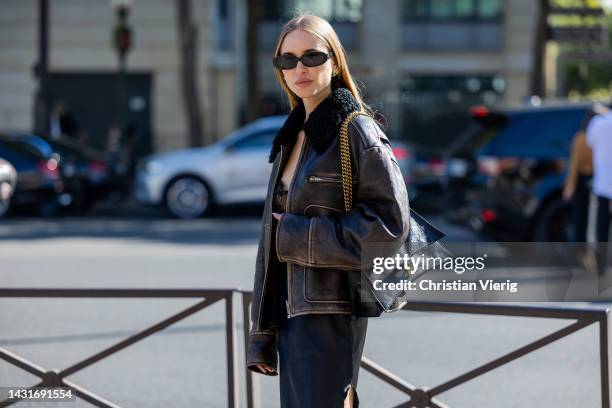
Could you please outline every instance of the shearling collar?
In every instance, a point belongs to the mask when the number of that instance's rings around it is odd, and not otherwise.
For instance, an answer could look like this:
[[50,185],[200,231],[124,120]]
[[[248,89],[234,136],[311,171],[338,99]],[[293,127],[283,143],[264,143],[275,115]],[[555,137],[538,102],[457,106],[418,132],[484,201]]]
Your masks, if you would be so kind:
[[354,97],[352,93],[346,88],[339,88],[332,91],[310,114],[308,119],[304,124],[305,112],[303,102],[300,102],[290,113],[284,124],[274,139],[272,148],[269,157],[269,163],[273,162],[282,145],[288,146],[293,144],[300,130],[303,128],[306,136],[317,152],[321,152],[325,150],[334,139],[338,136],[341,125],[344,120],[351,112],[362,109],[360,105]]

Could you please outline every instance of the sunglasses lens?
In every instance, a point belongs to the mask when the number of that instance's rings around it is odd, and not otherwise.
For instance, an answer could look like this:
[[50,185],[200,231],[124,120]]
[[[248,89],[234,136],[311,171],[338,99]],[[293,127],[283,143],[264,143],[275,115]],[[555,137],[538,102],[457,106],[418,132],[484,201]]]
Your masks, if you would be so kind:
[[294,56],[288,55],[281,55],[273,58],[273,64],[276,68],[285,70],[290,69],[296,68],[298,59]]
[[310,67],[314,67],[319,66],[326,62],[327,58],[327,54],[320,52],[311,52],[313,53],[309,53],[305,54],[302,58],[302,61],[304,65]]

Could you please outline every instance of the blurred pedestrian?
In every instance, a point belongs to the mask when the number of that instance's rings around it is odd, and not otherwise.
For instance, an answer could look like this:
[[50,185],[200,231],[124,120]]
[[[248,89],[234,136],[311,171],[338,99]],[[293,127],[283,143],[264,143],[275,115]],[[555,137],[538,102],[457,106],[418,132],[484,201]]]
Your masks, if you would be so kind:
[[572,229],[571,240],[574,242],[586,242],[592,177],[593,173],[593,165],[592,150],[587,144],[585,132],[591,120],[596,114],[593,109],[589,109],[584,118],[581,127],[573,138],[567,174],[563,191],[563,199],[567,202],[571,202],[571,213]]
[[610,200],[612,197],[612,113],[608,108],[601,106],[596,107],[597,116],[593,117],[587,128],[586,135],[587,143],[593,151],[593,191],[597,198],[598,203],[596,229],[597,240],[600,245],[600,255],[598,260],[600,265],[600,273],[604,273],[607,263],[607,244],[601,245],[609,241],[610,217]]
[[57,140],[63,136],[67,136],[76,140],[79,140],[80,129],[79,125],[75,117],[72,115],[64,102],[58,102],[53,109],[51,116],[50,133],[52,139]]
[[138,134],[136,126],[132,122],[126,126],[124,134],[121,141],[122,150],[123,150],[127,168],[126,173],[129,181],[132,179],[135,173],[135,166],[138,159],[137,156],[137,144]]

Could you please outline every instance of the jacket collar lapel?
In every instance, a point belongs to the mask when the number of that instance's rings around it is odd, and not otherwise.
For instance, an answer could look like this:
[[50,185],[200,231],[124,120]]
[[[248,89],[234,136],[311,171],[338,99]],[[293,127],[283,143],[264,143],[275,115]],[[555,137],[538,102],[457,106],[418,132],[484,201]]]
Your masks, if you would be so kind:
[[362,109],[360,105],[349,90],[345,88],[339,88],[332,91],[313,111],[306,122],[304,124],[305,112],[304,106],[301,101],[290,113],[287,119],[275,137],[269,157],[269,162],[273,162],[277,154],[280,150],[281,145],[288,146],[292,145],[296,138],[299,131],[303,128],[306,136],[317,152],[322,153],[338,135],[343,121],[351,112]]

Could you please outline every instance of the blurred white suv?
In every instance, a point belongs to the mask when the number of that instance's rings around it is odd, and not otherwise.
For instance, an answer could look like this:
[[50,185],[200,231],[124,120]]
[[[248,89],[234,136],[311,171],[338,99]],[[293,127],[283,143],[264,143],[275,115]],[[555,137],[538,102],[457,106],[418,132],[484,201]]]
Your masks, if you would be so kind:
[[188,219],[199,217],[206,213],[215,205],[222,205],[244,203],[260,203],[265,201],[268,180],[272,166],[267,160],[273,140],[286,119],[286,115],[261,118],[248,125],[233,132],[221,140],[207,147],[186,149],[151,155],[140,161],[137,167],[134,195],[139,203],[151,205],[165,205],[175,217]]
[[7,161],[0,157],[0,217],[3,217],[7,213],[10,206],[11,198],[15,190],[17,181],[17,173],[14,167]]

